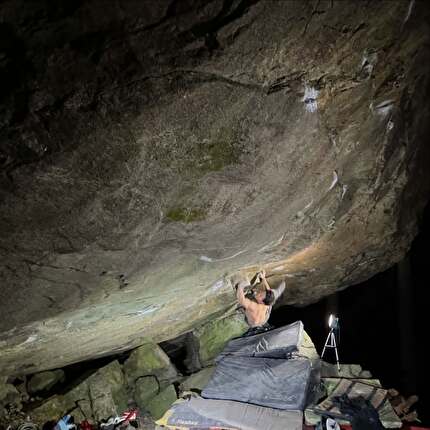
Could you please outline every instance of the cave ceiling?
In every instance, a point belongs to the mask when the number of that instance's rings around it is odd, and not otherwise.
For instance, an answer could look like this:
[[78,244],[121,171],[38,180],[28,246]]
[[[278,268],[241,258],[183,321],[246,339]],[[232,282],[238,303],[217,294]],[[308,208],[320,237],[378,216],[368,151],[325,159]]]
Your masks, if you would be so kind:
[[288,280],[282,303],[301,307],[370,277],[402,260],[417,232],[418,221],[428,196],[429,72],[429,16],[424,2],[393,1],[363,2],[351,1],[189,0],[149,1],[3,2],[0,6],[0,276],[0,374],[29,373],[129,349],[149,338],[159,341],[169,339],[235,308],[232,278],[252,275],[263,266],[273,287],[282,279]]

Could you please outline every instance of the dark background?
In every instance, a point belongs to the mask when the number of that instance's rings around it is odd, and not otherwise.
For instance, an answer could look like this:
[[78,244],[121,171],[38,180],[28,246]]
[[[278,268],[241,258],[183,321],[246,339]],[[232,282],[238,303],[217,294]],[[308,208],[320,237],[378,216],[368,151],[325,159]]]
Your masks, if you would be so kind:
[[[425,351],[428,338],[430,311],[428,307],[429,292],[427,276],[427,271],[430,267],[427,250],[430,239],[430,206],[428,206],[421,221],[420,231],[413,243],[410,251],[403,261],[363,283],[349,288],[313,305],[303,308],[284,306],[274,310],[270,322],[277,326],[286,324],[299,319],[303,321],[305,329],[313,340],[320,355],[328,333],[327,321],[330,313],[338,314],[340,321],[340,344],[338,349],[341,363],[350,363],[359,364],[366,370],[370,370],[373,376],[381,381],[383,388],[396,388],[404,397],[415,393],[420,397],[417,405],[418,415],[423,425],[430,426],[430,399],[429,354]],[[334,352],[329,350],[325,357],[329,361],[334,362]]]

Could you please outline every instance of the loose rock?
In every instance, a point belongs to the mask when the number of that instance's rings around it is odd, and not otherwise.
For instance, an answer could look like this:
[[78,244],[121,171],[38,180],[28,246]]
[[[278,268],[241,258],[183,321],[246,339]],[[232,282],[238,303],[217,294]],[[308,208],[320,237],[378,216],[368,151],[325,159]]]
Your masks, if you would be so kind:
[[29,393],[32,394],[38,393],[43,391],[47,391],[60,382],[64,382],[65,377],[64,370],[59,369],[52,371],[46,371],[38,373],[32,376],[28,383],[27,388]]
[[214,358],[221,352],[225,345],[230,339],[242,335],[248,328],[242,313],[237,313],[229,317],[207,323],[193,332],[199,342],[199,353],[200,361],[204,367],[212,363]]
[[177,400],[177,396],[176,391],[173,385],[169,385],[156,396],[152,398],[152,400],[147,404],[146,408],[150,413],[154,419],[159,419],[169,408],[173,402]]
[[182,382],[179,387],[181,391],[202,391],[208,382],[212,375],[215,370],[214,365],[209,367],[205,368],[196,373],[191,375]]
[[137,380],[135,386],[134,398],[139,408],[145,409],[147,404],[152,398],[158,394],[160,390],[160,386],[158,381],[156,377],[152,376],[145,376],[147,377],[142,377]]
[[177,378],[178,374],[175,368],[167,355],[156,343],[149,343],[143,345],[132,352],[130,356],[124,364],[124,370],[128,384],[132,386],[137,379],[141,377],[151,375],[156,376],[159,381],[172,381]]

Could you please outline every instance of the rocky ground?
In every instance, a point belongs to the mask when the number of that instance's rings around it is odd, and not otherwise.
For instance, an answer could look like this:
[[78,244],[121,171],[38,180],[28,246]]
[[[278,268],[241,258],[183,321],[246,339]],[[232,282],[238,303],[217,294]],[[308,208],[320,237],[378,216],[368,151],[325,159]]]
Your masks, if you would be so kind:
[[243,333],[247,328],[241,315],[235,314],[230,317],[214,321],[198,328],[187,335],[192,341],[185,342],[181,339],[162,345],[167,351],[173,351],[180,342],[186,353],[178,362],[181,366],[182,374],[161,347],[154,343],[147,343],[125,355],[110,358],[101,368],[96,368],[92,365],[82,366],[79,372],[59,369],[37,373],[30,376],[4,378],[0,383],[0,428],[5,429],[11,426],[15,430],[24,422],[29,421],[41,427],[48,422],[56,422],[67,413],[72,415],[76,424],[86,420],[95,425],[121,414],[125,411],[135,408],[139,410],[138,426],[147,429],[155,428],[154,420],[159,419],[182,392],[189,391],[200,391],[208,381],[214,369],[213,361],[229,339]]
[[[247,328],[238,313],[202,326],[184,336],[162,344],[147,343],[126,354],[106,358],[104,364],[92,362],[80,367],[79,371],[68,368],[41,372],[28,376],[5,378],[0,381],[0,430],[24,430],[23,426],[33,426],[32,430],[52,430],[54,425],[66,414],[70,414],[75,424],[80,426],[80,430],[85,430],[84,421],[88,422],[96,429],[111,418],[121,416],[125,411],[137,410],[137,419],[117,426],[117,430],[156,429],[155,421],[162,417],[177,399],[192,392],[200,393],[207,384],[215,369],[214,360],[223,349],[227,341],[242,334]],[[307,407],[304,413],[304,422],[310,426],[320,423],[321,415],[313,409],[325,404],[341,384],[362,384],[362,390],[374,386],[372,393],[382,392],[388,399],[379,410],[379,417],[386,428],[400,428],[402,421],[413,422],[418,418],[413,408],[418,399],[415,395],[405,399],[395,390],[383,390],[379,381],[359,365],[341,364],[340,368],[320,359],[311,338],[304,331],[302,341],[296,353],[301,360],[312,360],[315,373],[307,395]],[[184,353],[179,356],[177,352],[182,348]]]

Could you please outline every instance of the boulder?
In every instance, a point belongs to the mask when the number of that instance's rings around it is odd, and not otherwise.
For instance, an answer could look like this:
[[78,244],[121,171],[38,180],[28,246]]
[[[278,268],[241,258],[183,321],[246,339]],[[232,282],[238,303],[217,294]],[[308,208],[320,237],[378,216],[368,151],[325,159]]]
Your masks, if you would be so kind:
[[201,365],[198,352],[199,346],[198,341],[192,332],[188,332],[177,337],[161,343],[159,345],[173,361],[177,358],[181,360],[186,374],[194,373],[201,369]]
[[173,381],[178,375],[176,370],[166,353],[155,343],[147,343],[134,350],[124,364],[124,372],[129,386],[132,386],[138,378],[151,375],[156,376],[159,381],[162,382]]
[[32,410],[29,415],[32,421],[37,424],[41,425],[48,421],[56,421],[64,415],[68,409],[68,405],[62,395],[56,395],[51,397],[38,407]]
[[99,421],[113,415],[120,415],[127,407],[128,399],[125,380],[121,367],[118,361],[113,361],[89,377],[87,381],[89,389],[89,394],[91,402],[93,415],[96,420]]
[[318,353],[312,340],[308,334],[304,330],[303,332],[303,339],[301,345],[299,346],[298,355],[301,356],[305,357],[311,360],[316,360],[320,358]]
[[233,338],[242,335],[248,328],[242,313],[236,313],[231,316],[225,318],[212,321],[202,326],[194,331],[195,336],[199,342],[199,355],[201,364],[204,366],[211,364],[216,356],[221,352],[228,341]]
[[202,391],[208,382],[212,375],[215,370],[215,366],[211,366],[201,370],[198,372],[193,374],[187,378],[181,383],[179,387],[181,392],[188,391]]
[[74,415],[83,416],[85,419],[92,420],[94,419],[93,414],[90,395],[88,379],[86,379],[64,394],[64,399],[69,410],[75,406],[77,406],[73,413]]
[[156,420],[162,417],[163,415],[169,408],[172,404],[174,402],[177,400],[177,396],[175,388],[173,385],[170,385],[165,388],[157,395],[150,400],[146,406],[146,408],[150,413],[152,417]]
[[328,363],[322,360],[321,365],[321,378],[341,378],[352,379],[356,378],[369,379],[373,377],[370,372],[362,369],[362,367],[358,364],[340,364],[340,369],[339,371],[336,364]]
[[158,381],[156,377],[152,376],[145,376],[147,377],[142,377],[137,380],[135,384],[134,398],[139,408],[145,409],[147,404],[152,398],[158,394],[160,390],[160,386]]
[[21,396],[19,392],[15,387],[14,385],[6,383],[0,383],[0,407],[3,406],[10,405],[10,404],[18,406],[19,409],[21,405]]
[[25,402],[29,401],[30,397],[30,396],[27,391],[26,384],[25,382],[21,382],[16,385],[16,388],[19,392],[21,396],[22,401]]
[[49,420],[56,420],[67,412],[71,411],[80,420],[83,418],[93,420],[98,420],[107,419],[109,416],[121,414],[127,407],[128,399],[125,380],[121,367],[118,361],[114,361],[98,370],[78,385],[63,395],[57,395],[52,397],[46,401],[40,406],[32,411],[31,415],[33,420],[38,423],[43,423]]
[[57,370],[40,372],[32,376],[29,381],[27,387],[28,392],[31,394],[40,393],[38,392],[46,391],[50,389],[58,383],[64,382],[65,378],[64,370],[58,369]]

